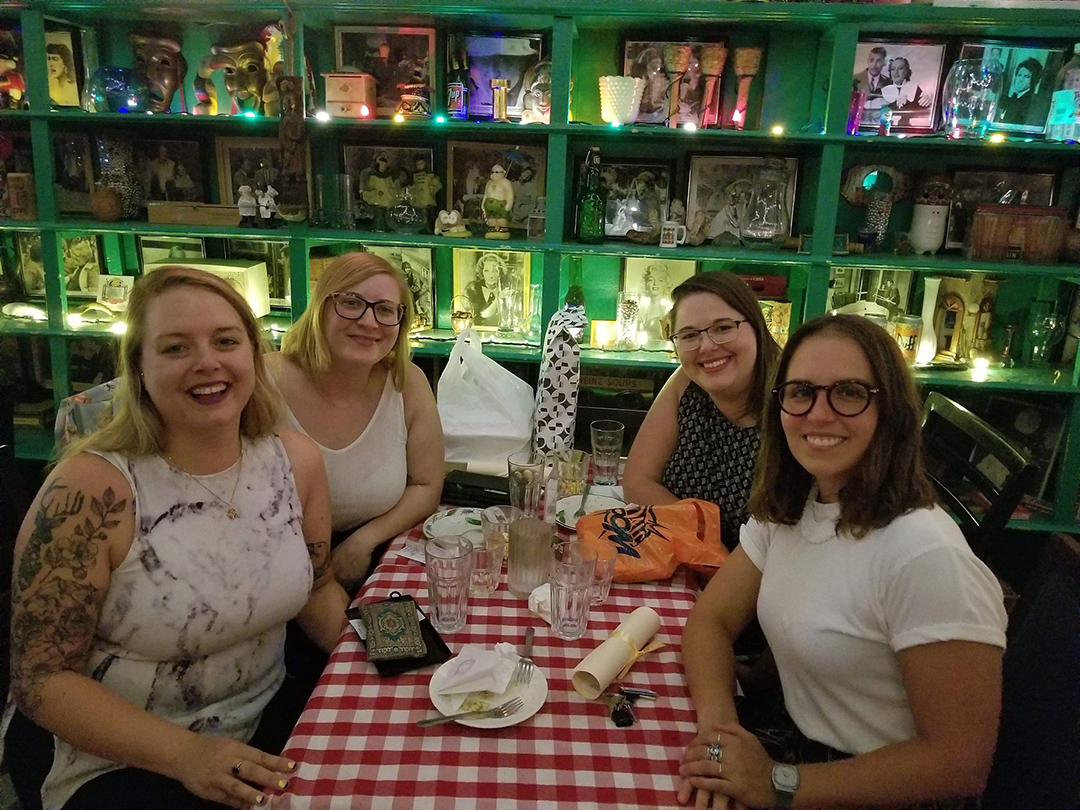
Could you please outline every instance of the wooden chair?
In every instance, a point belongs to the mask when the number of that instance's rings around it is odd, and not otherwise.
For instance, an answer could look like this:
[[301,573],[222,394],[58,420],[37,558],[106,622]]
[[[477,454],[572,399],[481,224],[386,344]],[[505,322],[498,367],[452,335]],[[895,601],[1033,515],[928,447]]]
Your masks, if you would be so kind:
[[990,425],[960,405],[936,391],[926,396],[923,411],[923,445],[926,467],[944,505],[955,517],[973,550],[984,559],[992,555],[995,542],[999,540],[1009,520],[1038,469]]
[[1002,715],[995,757],[981,806],[982,810],[1025,808],[1052,810],[1080,807],[1080,545],[1075,538],[1055,533],[1047,542],[1037,568],[1011,615],[1008,630],[1008,646],[1004,655]]

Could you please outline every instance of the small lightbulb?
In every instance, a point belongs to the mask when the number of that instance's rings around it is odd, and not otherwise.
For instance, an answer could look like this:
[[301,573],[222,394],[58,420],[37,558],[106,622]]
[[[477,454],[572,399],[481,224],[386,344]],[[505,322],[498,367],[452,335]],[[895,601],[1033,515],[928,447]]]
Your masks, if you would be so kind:
[[368,118],[370,115],[370,108],[365,104],[361,104],[360,109],[361,116],[364,118]]
[[898,133],[895,137],[898,139],[904,139],[908,136],[904,133]]
[[988,369],[990,364],[988,358],[984,357],[975,357],[973,360],[973,367],[976,369],[984,370]]
[[687,122],[683,125],[683,129],[688,132],[697,132],[697,125],[692,122]]
[[442,115],[438,115],[435,119],[435,122],[441,124],[446,122],[446,118]]
[[776,125],[772,127],[771,132],[774,135],[779,136],[784,133],[784,127],[781,125]]
[[617,120],[612,120],[609,125],[613,128],[618,128],[621,126],[621,122]]
[[247,111],[243,113],[243,116],[247,118],[255,118],[257,117],[256,113],[255,113],[251,111]]
[[330,122],[331,118],[330,114],[324,110],[320,110],[314,116],[316,120],[322,123]]
[[403,123],[405,119],[402,113],[397,113],[393,116],[393,120],[398,123]]
[[67,322],[70,327],[74,328],[78,328],[83,324],[83,320],[81,314],[77,313],[69,313],[67,316]]
[[995,133],[989,138],[990,142],[997,144],[1005,142],[1005,136],[1000,133]]
[[120,321],[114,323],[110,325],[108,331],[114,334],[121,335],[126,333],[127,327],[126,322]]

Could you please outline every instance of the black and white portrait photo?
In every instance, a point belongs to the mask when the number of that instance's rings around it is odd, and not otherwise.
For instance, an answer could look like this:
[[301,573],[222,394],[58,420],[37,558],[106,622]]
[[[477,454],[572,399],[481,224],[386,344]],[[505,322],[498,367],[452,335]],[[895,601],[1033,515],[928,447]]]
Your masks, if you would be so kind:
[[53,134],[54,155],[56,179],[54,186],[58,212],[89,212],[91,208],[90,199],[93,188],[93,172],[89,136],[85,133],[66,132]]
[[415,315],[410,331],[418,331],[432,328],[434,321],[434,302],[432,260],[431,248],[400,247],[396,246],[364,246],[365,250],[384,259],[402,272],[411,291],[414,303]]
[[509,229],[525,230],[529,213],[533,208],[537,197],[543,195],[545,187],[546,151],[545,147],[479,143],[450,142],[448,146],[447,183],[447,207],[459,209],[470,226],[480,227],[485,221],[484,199],[495,194],[505,206],[505,191],[487,193],[489,188],[503,189],[502,178],[508,181],[512,190],[512,203],[507,206]]
[[782,204],[790,233],[793,216],[798,162],[797,158],[769,158],[737,156],[698,155],[691,157],[686,219],[687,231],[708,240],[727,235],[734,245],[740,237],[740,225],[759,190],[765,187],[766,178],[772,178],[783,187],[778,204]]
[[284,179],[281,175],[281,147],[278,139],[269,137],[219,137],[216,141],[220,198],[222,204],[234,205],[239,196],[239,188],[245,184],[254,191],[263,190],[272,185],[279,194],[284,194]]
[[529,287],[531,254],[526,252],[465,249],[454,249],[453,290],[455,296],[464,295],[469,301],[474,314],[473,327],[481,330],[497,330],[503,334],[517,332],[525,325]]
[[992,130],[1033,134],[1043,134],[1045,130],[1057,73],[1063,65],[1066,54],[1066,50],[1034,47],[1017,47],[995,42],[964,43],[960,58],[980,60],[984,67],[1001,73],[1001,92],[991,126]]
[[936,127],[939,105],[939,89],[943,74],[944,44],[875,40],[857,43],[853,75],[854,84],[867,94],[860,125],[863,129],[878,129],[884,107],[892,112],[892,129],[901,132],[930,132]]
[[672,307],[672,290],[696,273],[697,263],[689,260],[674,260],[651,258],[628,257],[624,260],[622,292],[637,295],[639,306],[638,315],[639,333],[643,333],[644,340],[639,336],[639,343],[643,349],[657,349],[670,347],[665,338],[664,321]]
[[403,92],[399,85],[422,83],[430,86],[431,62],[435,48],[435,29],[380,26],[340,26],[335,28],[336,61],[338,71],[351,70],[372,75],[376,79],[377,114],[382,117],[393,117]]
[[469,76],[472,81],[468,101],[468,115],[484,118],[493,116],[491,79],[506,79],[510,84],[507,94],[507,116],[515,120],[521,118],[524,108],[524,98],[529,89],[526,85],[526,74],[543,59],[542,48],[543,38],[539,35],[492,35],[467,34],[454,36],[450,42],[451,53],[466,52],[469,68]]
[[136,170],[143,187],[143,199],[150,201],[178,201],[205,202],[203,187],[199,143],[194,141],[152,140],[135,141]]
[[[672,93],[678,93],[677,120],[679,124],[692,123],[696,126],[700,123],[705,106],[709,103],[706,93],[708,78],[702,64],[702,52],[705,48],[723,47],[722,43],[677,43],[628,40],[624,47],[623,75],[644,79],[645,86],[635,123],[666,124]],[[691,46],[691,54],[685,70],[681,75],[669,75],[664,63],[664,46],[685,44]]]
[[[642,162],[628,163],[612,161],[606,161],[601,164],[601,189],[606,199],[605,218],[605,234],[609,237],[626,237],[629,232],[648,232],[658,228],[667,217],[670,200],[672,170],[670,165],[658,162],[648,163]],[[579,163],[579,184],[583,182],[584,162]]]

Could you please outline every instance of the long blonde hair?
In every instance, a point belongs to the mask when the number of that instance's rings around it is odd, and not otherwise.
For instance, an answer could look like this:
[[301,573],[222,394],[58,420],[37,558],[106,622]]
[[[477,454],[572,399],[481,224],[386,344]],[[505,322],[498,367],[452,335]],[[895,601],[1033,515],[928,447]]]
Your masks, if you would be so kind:
[[253,439],[271,434],[279,421],[280,411],[279,399],[269,380],[263,357],[266,346],[258,323],[245,299],[227,282],[208,272],[179,265],[160,267],[145,275],[135,284],[126,313],[127,329],[122,339],[119,361],[119,381],[113,397],[112,416],[103,427],[88,436],[69,445],[64,452],[64,456],[87,450],[112,451],[135,457],[163,452],[165,444],[165,426],[158,411],[141,382],[142,351],[147,329],[147,316],[150,303],[167,290],[188,287],[206,290],[220,296],[236,311],[242,322],[253,352],[255,381],[253,393],[242,411],[240,429],[241,436]]
[[410,288],[402,273],[384,259],[373,254],[359,251],[344,254],[330,263],[316,282],[308,307],[283,338],[281,344],[281,353],[309,374],[327,371],[332,363],[324,331],[324,323],[329,309],[328,302],[333,294],[345,291],[368,278],[380,274],[389,275],[397,284],[405,311],[394,346],[384,362],[388,365],[395,388],[401,391],[411,359],[409,328],[413,322],[415,310]]

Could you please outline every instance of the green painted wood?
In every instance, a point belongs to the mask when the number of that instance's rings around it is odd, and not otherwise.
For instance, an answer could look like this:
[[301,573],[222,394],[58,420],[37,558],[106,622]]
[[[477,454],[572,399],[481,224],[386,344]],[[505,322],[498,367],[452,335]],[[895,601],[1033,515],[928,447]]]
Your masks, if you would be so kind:
[[306,240],[299,238],[289,238],[289,258],[290,290],[292,309],[292,318],[294,322],[298,320],[309,304],[309,279],[308,268],[309,246]]
[[1059,458],[1056,459],[1057,473],[1054,497],[1054,520],[1073,524],[1073,528],[1064,531],[1076,531],[1075,525],[1080,521],[1080,500],[1077,496],[1077,475],[1068,472],[1080,470],[1080,399],[1075,397],[1068,401],[1068,414]]
[[852,85],[855,52],[860,32],[858,26],[852,23],[838,25],[829,33],[833,43],[832,60],[828,77],[829,91],[829,100],[825,115],[825,131],[832,134],[844,134],[846,130],[847,117],[850,104],[850,93]]
[[28,460],[47,462],[53,460],[54,448],[54,435],[52,431],[46,428],[38,428],[16,427],[14,431],[15,443],[15,454],[17,458]]

